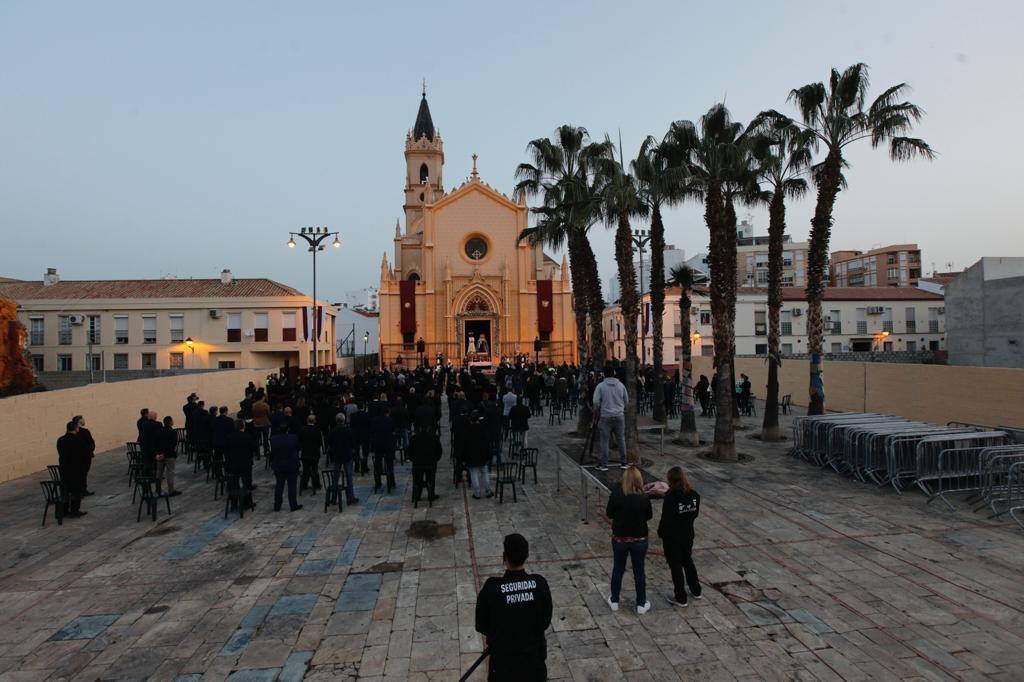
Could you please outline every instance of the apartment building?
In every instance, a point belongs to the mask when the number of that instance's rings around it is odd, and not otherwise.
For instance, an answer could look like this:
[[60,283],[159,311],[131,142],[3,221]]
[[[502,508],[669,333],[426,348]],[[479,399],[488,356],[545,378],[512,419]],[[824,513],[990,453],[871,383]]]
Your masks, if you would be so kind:
[[63,281],[52,267],[41,281],[0,280],[0,296],[17,302],[19,319],[26,328],[29,355],[36,372],[73,371],[239,368],[309,367],[313,362],[313,333],[318,328],[318,365],[335,364],[335,310],[322,302],[318,308],[320,323],[316,326],[310,298],[295,289],[268,279],[240,279],[226,269],[218,279],[94,280]]
[[917,244],[896,244],[873,249],[866,252],[852,250],[834,251],[829,258],[830,284],[836,287],[916,287],[921,277],[921,254]]
[[[741,287],[766,287],[768,283],[768,236],[758,236],[737,239],[737,284]],[[789,236],[785,236],[782,258],[783,262],[782,279],[783,286],[798,287],[807,286],[806,274],[808,246],[806,242],[792,242]]]
[[[848,288],[826,287],[823,307],[826,323],[825,352],[834,354],[856,352],[908,352],[945,350],[945,310],[943,296],[915,288],[872,287]],[[740,288],[737,293],[735,332],[737,355],[766,355],[768,348],[767,290],[763,288]],[[804,288],[786,287],[783,291],[783,305],[780,313],[781,349],[783,355],[805,354],[807,341],[806,314],[806,294]],[[714,356],[713,329],[710,301],[706,287],[698,287],[692,292],[690,309],[691,353],[695,355]],[[679,288],[671,288],[666,295],[663,349],[665,364],[674,366],[680,360],[682,345]],[[606,307],[603,318],[608,357],[625,358],[623,321],[620,306]],[[653,340],[648,332],[645,341],[648,360],[652,356]],[[644,296],[644,305],[649,305],[649,296]]]

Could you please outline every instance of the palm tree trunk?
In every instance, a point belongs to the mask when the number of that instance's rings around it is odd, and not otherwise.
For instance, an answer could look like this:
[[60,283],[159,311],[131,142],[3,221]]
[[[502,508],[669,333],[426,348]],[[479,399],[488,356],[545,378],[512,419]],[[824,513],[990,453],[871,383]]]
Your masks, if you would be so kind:
[[734,306],[729,298],[735,299],[735,229],[730,227],[720,186],[716,183],[710,183],[705,198],[705,220],[710,232],[709,263],[711,272],[710,293],[714,333],[714,348],[717,365],[717,384],[715,389],[716,416],[713,448],[710,457],[725,461],[737,461],[734,426],[732,416],[732,395],[734,391],[729,360],[733,347],[734,328],[733,324]]
[[821,308],[824,292],[824,276],[829,245],[833,206],[840,188],[842,159],[838,151],[830,151],[825,159],[818,185],[817,201],[813,218],[808,247],[807,300],[808,353],[810,362],[808,414],[814,415],[825,414],[825,396],[821,365],[824,339],[824,325]]
[[[728,242],[727,248],[730,256],[727,260],[728,271],[723,275],[728,280],[730,287],[728,293],[728,307],[730,315],[730,329],[733,330],[732,337],[733,343],[728,356],[728,362],[734,385],[736,375],[735,368],[735,337],[734,333],[736,312],[737,280],[737,237],[736,233],[737,219],[732,195],[730,193],[725,200],[725,213],[727,225],[727,231],[724,235]],[[730,410],[735,427],[740,427],[742,423],[739,411],[738,397],[736,393],[735,386],[731,384],[729,393],[731,402]]]
[[[588,362],[592,357],[588,342],[588,297],[589,289],[585,277],[584,257],[580,241],[580,235],[574,234],[569,235],[568,244],[570,273],[574,294],[574,314],[576,326],[577,346],[579,353],[579,364],[581,368],[586,367]],[[580,406],[576,431],[580,435],[585,435],[589,432],[592,421],[592,410],[589,398],[581,396]]]
[[674,442],[686,446],[698,446],[700,442],[696,423],[692,384],[692,347],[690,317],[691,300],[689,290],[684,288],[681,294],[679,305],[681,325],[680,337],[681,343],[681,361],[680,376],[682,385],[681,390],[682,396],[680,408],[680,422],[679,433]]
[[639,448],[637,426],[637,335],[638,303],[636,277],[632,259],[632,236],[628,216],[620,214],[615,235],[615,250],[621,294],[620,303],[624,320],[626,352],[625,367],[625,381],[628,397],[625,413],[627,460],[634,463],[639,460]]
[[606,352],[604,345],[603,326],[602,316],[604,307],[604,303],[597,262],[588,238],[583,234],[580,241],[581,253],[584,264],[585,285],[588,291],[587,299],[590,334],[589,346],[590,358],[594,369],[598,371],[603,369]]
[[768,377],[761,437],[762,441],[778,441],[781,437],[779,425],[778,402],[779,385],[778,378],[778,371],[781,364],[780,353],[780,311],[782,304],[781,288],[783,239],[785,228],[785,214],[784,191],[782,187],[776,187],[769,206],[769,253],[768,257],[769,275],[768,300]]
[[652,338],[653,342],[652,357],[654,375],[653,382],[653,420],[659,423],[664,423],[666,419],[664,399],[663,340],[663,317],[665,306],[665,277],[663,252],[665,247],[664,228],[659,206],[655,205],[652,212],[651,231],[651,242],[650,300],[652,323]]

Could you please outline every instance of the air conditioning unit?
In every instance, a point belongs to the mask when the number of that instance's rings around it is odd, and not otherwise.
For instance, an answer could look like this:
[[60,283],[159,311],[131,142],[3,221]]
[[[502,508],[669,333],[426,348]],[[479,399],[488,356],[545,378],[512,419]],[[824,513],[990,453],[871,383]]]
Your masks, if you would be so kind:
[[880,306],[869,306],[867,309],[867,314],[884,314],[884,307]]
[[802,316],[802,309],[798,308],[793,308],[795,309],[792,309],[791,313],[793,317],[797,317]]
[[84,324],[85,320],[85,316],[79,314],[69,315],[70,324],[78,326]]
[[250,337],[250,338],[254,336],[254,330],[252,329],[246,329],[244,333],[245,338],[246,337]]
[[218,309],[210,309],[209,312],[209,317],[212,319],[219,319],[221,316],[221,311]]
[[940,306],[939,308],[938,306],[938,314],[945,314],[945,308],[944,306]]

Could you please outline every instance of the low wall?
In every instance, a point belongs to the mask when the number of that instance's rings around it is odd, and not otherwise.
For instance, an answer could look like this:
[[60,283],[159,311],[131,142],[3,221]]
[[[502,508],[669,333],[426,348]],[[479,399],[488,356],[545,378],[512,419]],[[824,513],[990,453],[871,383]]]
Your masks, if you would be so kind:
[[225,370],[216,372],[107,383],[99,383],[81,387],[19,395],[0,400],[0,482],[44,470],[46,465],[57,463],[55,442],[64,432],[66,422],[76,415],[84,416],[87,425],[97,442],[97,453],[120,446],[137,438],[136,422],[141,407],[157,410],[161,419],[169,414],[174,418],[176,426],[183,426],[184,418],[181,408],[190,392],[196,392],[209,406],[225,404],[234,412],[244,396],[244,388],[250,381],[263,386],[268,371],[264,370]]
[[[844,411],[866,411],[900,415],[909,418],[943,424],[950,421],[1024,427],[1024,369],[991,368],[938,365],[827,361],[823,365],[827,409]],[[809,368],[806,360],[784,360],[779,373],[780,395],[790,394],[794,405],[807,406]],[[756,398],[763,398],[766,390],[768,368],[764,358],[736,358],[736,372],[749,375]],[[694,357],[693,361],[695,381],[702,373],[711,378],[713,371],[710,357]]]

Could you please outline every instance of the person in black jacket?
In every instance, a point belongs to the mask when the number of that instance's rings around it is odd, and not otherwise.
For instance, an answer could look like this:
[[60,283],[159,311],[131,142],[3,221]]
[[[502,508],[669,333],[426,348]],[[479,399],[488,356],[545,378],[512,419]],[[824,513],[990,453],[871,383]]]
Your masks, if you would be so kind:
[[475,612],[475,629],[484,636],[486,648],[490,651],[488,680],[526,682],[538,681],[547,679],[545,632],[551,623],[553,609],[549,586],[541,575],[527,573],[524,566],[529,550],[528,541],[520,534],[511,534],[504,538],[503,559],[506,569],[503,577],[489,577],[478,595]]
[[648,529],[647,522],[653,515],[651,503],[644,492],[642,475],[636,467],[630,465],[623,473],[622,484],[613,489],[606,508],[606,514],[612,521],[613,570],[611,580],[611,595],[608,600],[611,611],[617,611],[627,557],[631,561],[636,591],[637,613],[641,615],[650,610],[652,604],[646,599],[645,559],[648,548]]
[[144,427],[148,419],[148,408],[142,408],[140,411],[140,417],[136,422],[138,433],[137,442],[141,444],[142,440]]
[[282,505],[284,488],[287,483],[290,511],[296,511],[303,506],[297,503],[296,484],[300,466],[300,446],[298,438],[295,434],[290,433],[288,425],[284,425],[281,431],[271,437],[271,467],[275,475],[274,511],[280,511]]
[[370,449],[370,415],[359,407],[349,418],[349,423],[352,430],[356,445],[358,460],[358,470],[360,474],[365,474],[368,470],[368,460]]
[[224,438],[223,442],[224,456],[224,470],[226,474],[238,476],[244,495],[242,501],[243,507],[251,507],[252,474],[253,460],[258,445],[254,435],[246,431],[246,422],[241,419],[235,419],[233,432]]
[[88,489],[88,477],[95,451],[96,443],[90,432],[85,425],[85,421],[83,416],[77,415],[72,420],[78,425],[78,435],[81,441],[83,462],[82,460],[82,492],[83,496],[90,496],[95,493]]
[[373,457],[374,492],[378,492],[382,486],[381,476],[386,474],[386,484],[388,494],[396,485],[394,470],[395,444],[395,424],[390,415],[390,408],[384,401],[378,407],[381,413],[372,418],[370,429]]
[[522,447],[527,447],[527,441],[529,428],[530,410],[523,402],[523,395],[517,395],[515,405],[509,410],[509,426],[511,433],[522,433]]
[[435,493],[435,478],[437,465],[442,455],[442,447],[439,436],[430,427],[418,427],[416,432],[412,437],[407,447],[406,454],[412,465],[413,486],[412,497],[415,506],[421,498],[422,490],[426,486],[428,497],[428,501],[432,503],[438,497]]
[[327,448],[332,465],[335,470],[344,469],[347,504],[352,505],[360,501],[354,495],[354,485],[353,481],[354,473],[353,461],[356,447],[355,440],[352,430],[346,423],[344,413],[338,413],[335,418],[336,426],[327,436]]
[[66,433],[57,440],[58,462],[62,481],[66,494],[67,504],[64,516],[74,518],[79,517],[87,513],[80,510],[83,489],[82,454],[82,442],[78,434],[78,424],[74,421],[69,421],[66,426]]
[[316,416],[308,415],[306,424],[299,430],[298,434],[301,450],[302,471],[299,487],[300,494],[308,487],[312,487],[312,494],[316,495],[320,487],[319,476],[319,460],[321,452],[322,436],[320,429],[316,425]]
[[170,497],[182,494],[175,486],[175,471],[177,455],[177,433],[174,428],[172,416],[168,415],[163,418],[163,425],[159,431],[160,444],[158,451],[161,458],[157,463],[156,475],[158,480],[165,479],[167,486],[167,493]]
[[140,426],[141,434],[140,438],[141,450],[140,462],[142,466],[142,476],[151,478],[155,476],[158,459],[164,445],[162,424],[158,420],[158,412],[147,410],[145,422]]
[[483,493],[489,498],[493,496],[491,489],[487,467],[490,457],[490,439],[482,416],[474,410],[469,416],[465,439],[465,461],[473,491],[472,497],[479,500]]
[[670,469],[667,473],[669,490],[664,499],[661,518],[658,528],[658,536],[663,539],[665,557],[671,573],[675,593],[667,599],[671,605],[683,607],[687,606],[687,593],[685,587],[689,587],[690,594],[696,599],[701,599],[702,590],[692,556],[694,536],[693,524],[699,514],[700,496],[694,489],[682,468],[677,466]]
[[[235,429],[234,420],[228,414],[229,410],[227,406],[219,406],[217,416],[213,418],[213,443],[216,450],[222,454],[223,453],[225,439],[232,434]],[[215,410],[211,408],[211,415]]]

